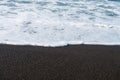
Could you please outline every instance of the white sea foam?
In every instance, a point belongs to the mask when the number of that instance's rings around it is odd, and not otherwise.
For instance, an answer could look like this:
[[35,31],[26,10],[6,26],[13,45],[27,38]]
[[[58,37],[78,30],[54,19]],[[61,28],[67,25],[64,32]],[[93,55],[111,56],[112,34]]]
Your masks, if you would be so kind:
[[61,46],[69,44],[93,44],[116,45],[120,45],[120,2],[104,0],[0,0],[0,43],[12,44],[27,45],[25,44],[30,45],[51,46]]

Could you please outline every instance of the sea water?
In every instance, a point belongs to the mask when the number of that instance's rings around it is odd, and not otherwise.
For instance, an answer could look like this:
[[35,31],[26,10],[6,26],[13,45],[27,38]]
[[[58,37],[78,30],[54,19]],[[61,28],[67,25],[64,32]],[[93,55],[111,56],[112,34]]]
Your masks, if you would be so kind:
[[30,45],[51,46],[63,46],[69,44],[92,44],[113,45],[120,45],[120,0],[0,0],[0,43],[7,44],[26,45]]

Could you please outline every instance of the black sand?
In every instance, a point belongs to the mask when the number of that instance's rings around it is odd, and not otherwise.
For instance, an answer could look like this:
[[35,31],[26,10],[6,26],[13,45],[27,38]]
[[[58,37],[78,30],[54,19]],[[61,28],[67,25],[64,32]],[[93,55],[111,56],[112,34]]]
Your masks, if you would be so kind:
[[100,46],[84,45],[68,46],[64,47],[50,48],[39,47],[25,46],[18,46],[4,45],[0,45],[0,80],[120,80],[120,46]]

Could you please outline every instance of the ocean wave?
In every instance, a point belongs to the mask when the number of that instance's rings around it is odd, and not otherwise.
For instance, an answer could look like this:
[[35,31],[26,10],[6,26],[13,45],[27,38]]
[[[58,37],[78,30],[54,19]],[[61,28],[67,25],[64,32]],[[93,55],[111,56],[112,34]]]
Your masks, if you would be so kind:
[[60,42],[62,44],[69,44],[73,42],[76,43],[84,42],[97,43],[120,43],[120,21],[120,0],[0,0],[0,42],[8,43],[11,42],[29,44],[27,43],[40,44],[42,45],[47,44],[51,45],[54,43]]

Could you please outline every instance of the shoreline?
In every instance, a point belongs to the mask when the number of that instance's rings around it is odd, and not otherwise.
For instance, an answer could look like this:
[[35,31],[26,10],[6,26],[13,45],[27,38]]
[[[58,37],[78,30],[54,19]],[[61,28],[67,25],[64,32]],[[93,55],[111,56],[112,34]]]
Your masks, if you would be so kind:
[[83,46],[99,46],[112,47],[117,47],[115,46],[119,47],[120,45],[119,43],[114,44],[116,43],[77,43],[79,44],[75,43],[67,44],[61,45],[63,44],[59,45],[48,45],[34,44],[22,44],[16,43],[18,44],[12,43],[0,43],[0,47],[1,45],[6,46],[13,46],[26,47],[26,46],[29,47],[40,47],[51,48],[55,48],[59,47],[57,48],[63,47],[76,46],[80,46],[78,45]]

